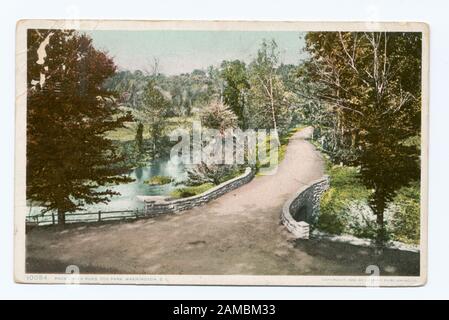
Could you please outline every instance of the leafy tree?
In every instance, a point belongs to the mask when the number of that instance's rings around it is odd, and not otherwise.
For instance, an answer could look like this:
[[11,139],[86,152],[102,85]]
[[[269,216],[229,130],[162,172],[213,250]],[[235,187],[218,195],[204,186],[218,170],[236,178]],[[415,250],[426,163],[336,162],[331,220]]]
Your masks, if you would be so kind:
[[157,153],[157,151],[160,146],[161,139],[164,134],[164,131],[167,124],[167,114],[169,106],[169,102],[164,96],[156,85],[155,81],[149,80],[145,88],[143,95],[142,116],[149,129],[148,128],[152,141],[152,152],[154,157]]
[[270,42],[263,41],[256,58],[249,66],[249,80],[250,86],[249,95],[250,105],[248,109],[248,117],[252,123],[252,127],[268,126],[278,132],[283,131],[287,128],[289,121],[288,109],[290,96],[288,92],[286,91],[280,76],[276,73],[276,69],[279,59],[279,55],[276,42],[274,40]]
[[297,65],[281,63],[277,69],[277,73],[280,77],[283,83],[286,90],[293,92],[293,91],[297,90],[297,79],[298,67]]
[[225,85],[223,93],[224,103],[229,106],[238,118],[239,120],[240,127],[246,128],[246,124],[244,118],[244,111],[247,92],[249,88],[249,83],[245,63],[239,60],[232,61],[224,61],[221,65],[222,70],[221,75],[225,81]]
[[112,142],[105,137],[105,133],[124,126],[124,122],[132,119],[129,114],[123,115],[119,112],[112,93],[103,89],[103,82],[115,73],[115,66],[112,60],[104,53],[95,49],[90,38],[69,30],[28,30],[27,65],[27,198],[45,208],[42,212],[57,212],[58,224],[65,224],[65,214],[82,208],[84,204],[107,203],[111,196],[119,194],[110,190],[98,191],[98,187],[110,184],[129,182],[130,178],[124,175],[128,169],[123,163]]
[[332,134],[337,146],[347,152],[347,156],[342,159],[347,163],[359,166],[362,180],[367,187],[373,190],[369,205],[377,217],[378,228],[378,240],[382,242],[385,236],[384,223],[384,210],[400,188],[419,178],[419,150],[416,144],[408,143],[420,133],[421,93],[421,35],[417,33],[384,33],[322,32],[311,32],[306,35],[307,50],[311,58],[305,67],[308,79],[313,83],[312,96],[319,99],[324,112],[331,114],[325,121],[332,119],[334,127]]

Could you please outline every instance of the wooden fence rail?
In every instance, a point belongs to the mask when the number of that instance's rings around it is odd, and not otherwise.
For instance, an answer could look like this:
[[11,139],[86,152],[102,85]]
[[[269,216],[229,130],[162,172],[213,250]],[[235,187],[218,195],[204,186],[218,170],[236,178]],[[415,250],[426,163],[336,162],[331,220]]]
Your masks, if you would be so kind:
[[[123,220],[140,217],[144,215],[144,210],[121,210],[119,211],[106,211],[86,212],[82,212],[68,213],[65,215],[66,219],[66,223],[98,222],[116,220]],[[45,215],[41,215],[27,216],[26,220],[27,226],[51,225],[56,223],[50,214]],[[73,219],[70,217],[79,217]]]

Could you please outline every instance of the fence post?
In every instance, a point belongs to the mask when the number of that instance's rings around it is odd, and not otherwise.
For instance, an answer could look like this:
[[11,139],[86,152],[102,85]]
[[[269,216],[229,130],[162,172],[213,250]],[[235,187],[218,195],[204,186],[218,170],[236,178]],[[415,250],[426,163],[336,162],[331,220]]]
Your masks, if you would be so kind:
[[98,222],[101,222],[101,211],[102,210],[98,211]]

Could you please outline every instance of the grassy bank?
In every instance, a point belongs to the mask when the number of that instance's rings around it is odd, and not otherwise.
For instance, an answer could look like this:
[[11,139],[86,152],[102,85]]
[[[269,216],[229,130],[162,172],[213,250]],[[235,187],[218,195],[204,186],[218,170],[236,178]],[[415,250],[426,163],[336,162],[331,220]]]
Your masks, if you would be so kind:
[[320,217],[317,226],[317,228],[333,234],[341,234],[349,231],[346,227],[349,223],[347,214],[348,206],[351,202],[358,202],[365,201],[370,196],[371,192],[365,188],[359,180],[357,169],[352,167],[338,166],[333,166],[328,162],[326,172],[330,177],[330,187],[326,193],[322,196],[320,206]]
[[307,127],[303,125],[298,125],[289,129],[286,134],[280,136],[279,141],[280,145],[278,149],[277,160],[271,158],[276,154],[270,155],[271,147],[271,140],[275,138],[268,135],[264,142],[266,150],[267,158],[262,161],[257,160],[256,165],[256,172],[261,168],[267,167],[271,164],[278,163],[278,164],[285,158],[285,154],[291,137],[297,132]]
[[[357,168],[345,166],[337,166],[327,163],[327,173],[330,177],[330,187],[323,196],[320,203],[320,217],[314,228],[334,234],[350,234],[359,237],[375,239],[376,235],[377,226],[375,217],[368,205],[368,200],[373,191],[368,189],[361,182]],[[388,206],[384,214],[387,234],[389,239],[414,244],[419,244],[420,210],[419,183],[415,183],[409,186],[401,188],[397,193],[393,200]]]
[[[107,132],[107,137],[112,140],[121,141],[134,141],[136,136],[138,121],[124,123],[125,127],[121,128],[111,131]],[[168,133],[175,129],[180,128],[191,129],[191,124],[194,119],[193,117],[171,117],[167,119],[167,125],[165,131]],[[144,122],[143,139],[150,139],[151,137]]]
[[170,193],[170,196],[175,199],[184,198],[194,196],[202,193],[214,187],[215,185],[211,183],[205,183],[200,185],[194,186],[190,186],[178,188],[174,190]]

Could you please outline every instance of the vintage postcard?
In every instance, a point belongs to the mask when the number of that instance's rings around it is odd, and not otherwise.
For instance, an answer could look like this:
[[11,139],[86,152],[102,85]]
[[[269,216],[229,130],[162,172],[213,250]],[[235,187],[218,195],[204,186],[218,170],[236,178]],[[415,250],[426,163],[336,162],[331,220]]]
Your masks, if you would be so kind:
[[17,23],[16,58],[15,281],[22,283],[250,285],[373,286],[424,286],[427,276],[427,198],[429,29],[424,23],[356,23],[205,21],[22,20]]

